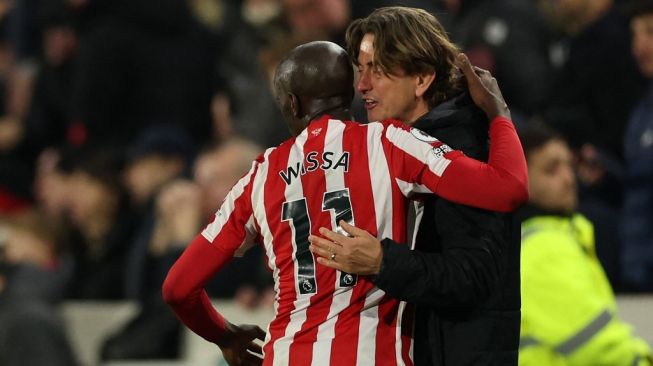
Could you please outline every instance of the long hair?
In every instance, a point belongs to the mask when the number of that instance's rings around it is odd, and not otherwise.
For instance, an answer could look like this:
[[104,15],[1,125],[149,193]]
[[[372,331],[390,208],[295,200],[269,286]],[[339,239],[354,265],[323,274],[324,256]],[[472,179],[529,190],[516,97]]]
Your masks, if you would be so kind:
[[455,61],[459,51],[458,47],[451,42],[444,28],[433,15],[421,9],[397,6],[380,8],[371,13],[368,17],[354,20],[347,29],[346,36],[347,51],[356,65],[358,57],[360,44],[365,34],[369,33],[374,35],[374,59],[377,66],[385,73],[391,75],[398,70],[402,70],[408,75],[415,75],[435,72],[436,78],[425,94],[425,99],[431,108],[461,91],[460,79],[455,76]]

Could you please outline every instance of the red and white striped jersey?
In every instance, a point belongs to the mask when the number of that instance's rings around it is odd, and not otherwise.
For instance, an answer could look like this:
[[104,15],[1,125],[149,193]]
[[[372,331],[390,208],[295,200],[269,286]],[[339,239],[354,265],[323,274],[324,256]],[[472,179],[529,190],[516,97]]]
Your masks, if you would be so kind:
[[[309,249],[308,236],[324,226],[339,230],[337,222],[344,220],[380,238],[391,238],[397,242],[406,242],[406,214],[411,194],[444,192],[445,197],[459,202],[499,209],[497,205],[484,197],[486,184],[501,183],[499,176],[510,178],[512,173],[500,174],[493,170],[480,173],[489,166],[468,158],[432,137],[393,121],[362,124],[332,119],[326,116],[312,122],[300,135],[266,151],[253,165],[251,170],[233,188],[212,221],[192,245],[211,245],[223,255],[237,255],[256,242],[263,244],[273,276],[276,294],[275,315],[269,326],[264,346],[265,365],[411,365],[412,311],[406,311],[406,304],[388,297],[367,278],[340,272],[318,265]],[[194,325],[184,319],[191,308],[174,310],[192,330]],[[504,121],[512,132],[519,148],[518,140],[510,122]],[[459,170],[454,174],[442,175],[448,169]],[[504,156],[506,164],[511,165],[512,156]],[[170,277],[181,276],[173,267]],[[525,176],[525,164],[517,168]],[[466,180],[471,175],[479,181]],[[213,270],[218,271],[222,261]]]

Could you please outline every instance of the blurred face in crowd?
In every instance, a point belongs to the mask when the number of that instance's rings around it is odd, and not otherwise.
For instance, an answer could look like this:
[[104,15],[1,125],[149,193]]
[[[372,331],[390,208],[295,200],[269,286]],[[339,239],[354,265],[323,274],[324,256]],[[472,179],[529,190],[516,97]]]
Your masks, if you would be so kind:
[[653,77],[653,12],[635,17],[631,20],[632,42],[632,52],[642,74],[649,78]]
[[43,34],[45,59],[52,65],[60,65],[73,56],[77,43],[77,38],[73,28],[66,26],[57,26],[46,29]]
[[589,12],[590,2],[596,0],[549,0],[554,12],[554,14],[562,24],[574,23],[577,19],[584,18],[587,13]]
[[83,226],[95,219],[108,216],[115,211],[118,205],[118,194],[108,185],[88,174],[80,171],[76,171],[70,175],[68,180],[70,192],[73,192],[69,195],[71,219],[79,226]]
[[307,34],[328,35],[343,28],[348,24],[350,13],[348,0],[284,0],[283,3],[285,12],[290,26],[295,32]]
[[222,153],[214,151],[200,156],[195,164],[194,179],[201,189],[203,197],[202,203],[203,205],[202,211],[204,215],[208,217],[215,212],[216,208],[220,206],[232,187],[245,172],[238,170],[239,156],[227,151]]
[[575,210],[577,205],[577,199],[576,182],[573,167],[572,153],[566,143],[558,139],[553,139],[548,142],[539,148],[534,150],[528,154],[529,191],[530,201],[533,205],[549,211],[560,212],[571,212]]
[[178,176],[182,171],[184,167],[184,163],[181,158],[163,156],[156,154],[151,154],[136,159],[129,164],[125,172],[125,183],[130,195],[135,202],[140,204],[145,203],[151,198],[162,185]]
[[408,123],[412,123],[429,110],[428,104],[423,97],[424,93],[428,87],[423,85],[419,76],[409,76],[402,70],[393,70],[392,74],[386,74],[374,61],[374,35],[367,32],[361,40],[357,62],[358,73],[356,83],[356,88],[361,94],[369,122],[392,118],[396,118]]

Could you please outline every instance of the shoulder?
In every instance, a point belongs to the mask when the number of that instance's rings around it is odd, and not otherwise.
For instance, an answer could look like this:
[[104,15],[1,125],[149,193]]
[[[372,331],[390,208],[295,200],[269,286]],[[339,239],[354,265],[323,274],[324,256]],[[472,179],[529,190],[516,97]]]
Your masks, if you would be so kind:
[[366,123],[365,125],[367,128],[380,130],[384,131],[393,130],[408,130],[409,128],[404,123],[399,120],[395,119],[387,119],[383,120]]
[[391,140],[395,140],[397,136],[409,131],[410,127],[404,125],[401,121],[393,119],[385,119],[387,120],[376,121],[365,124],[359,125],[366,129],[367,133],[372,135],[376,138],[385,141]]
[[521,238],[521,242],[522,262],[527,263],[533,261],[543,261],[556,262],[566,259],[570,259],[578,255],[582,255],[582,248],[570,231],[563,228],[551,225],[531,224],[527,220],[522,227]]

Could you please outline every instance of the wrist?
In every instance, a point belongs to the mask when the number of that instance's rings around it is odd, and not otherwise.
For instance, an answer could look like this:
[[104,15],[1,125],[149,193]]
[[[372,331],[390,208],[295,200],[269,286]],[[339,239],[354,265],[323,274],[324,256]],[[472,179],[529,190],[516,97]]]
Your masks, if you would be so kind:
[[235,328],[237,327],[231,323],[227,321],[225,323],[225,329],[224,331],[215,342],[221,349],[230,347],[234,340]]
[[375,259],[375,261],[372,268],[372,272],[371,274],[376,276],[379,275],[382,269],[383,265],[383,247],[379,241],[378,253]]
[[504,118],[510,120],[511,120],[511,114],[509,110],[510,109],[504,108],[506,109],[500,108],[495,111],[494,111],[487,113],[487,116],[490,121],[492,121],[498,118]]
[[496,114],[493,118],[489,119],[490,123],[490,127],[494,122],[501,121],[505,121],[510,123],[511,125],[512,123],[512,121],[509,115],[508,116],[499,114],[497,116]]

